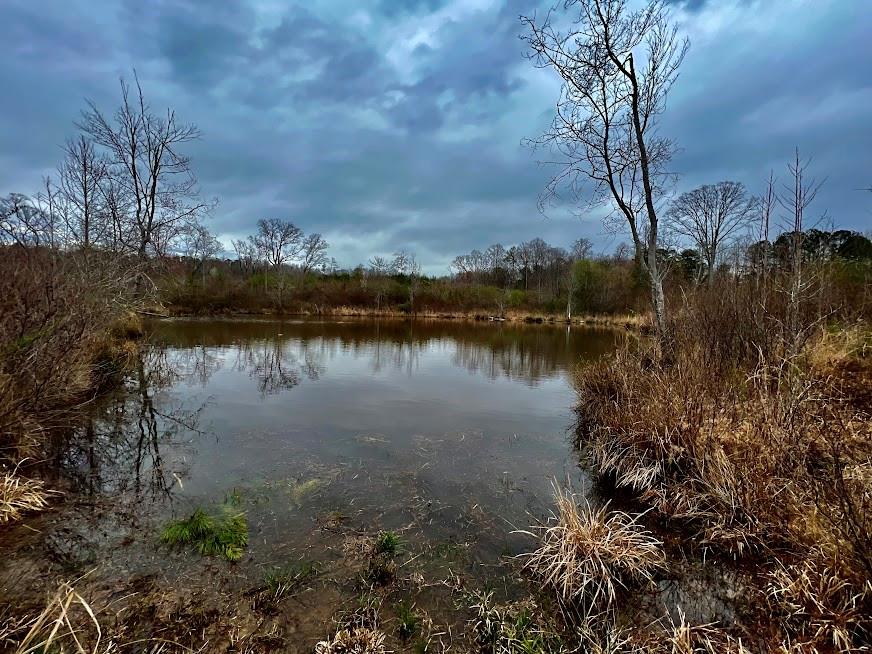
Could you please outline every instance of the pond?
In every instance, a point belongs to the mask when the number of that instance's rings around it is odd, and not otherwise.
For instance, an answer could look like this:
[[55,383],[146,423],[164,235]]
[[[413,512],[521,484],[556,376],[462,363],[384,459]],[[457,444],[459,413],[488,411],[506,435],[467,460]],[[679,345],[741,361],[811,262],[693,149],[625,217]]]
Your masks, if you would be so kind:
[[[162,611],[190,625],[206,606],[238,624],[266,619],[239,598],[250,597],[269,570],[292,562],[313,561],[321,572],[286,604],[271,609],[269,620],[288,651],[310,651],[314,641],[329,632],[331,616],[360,591],[359,571],[348,560],[355,541],[389,530],[399,534],[404,597],[450,623],[451,592],[442,592],[446,577],[458,575],[486,585],[504,573],[504,556],[530,549],[530,538],[515,532],[547,517],[551,508],[553,479],[583,491],[587,483],[571,445],[573,392],[570,378],[575,365],[613,351],[622,333],[575,326],[399,320],[177,320],[157,321],[123,389],[98,402],[82,428],[56,442],[53,486],[65,489],[52,510],[11,530],[4,538],[5,561],[0,566],[3,601],[37,602],[58,578],[73,579],[87,573],[83,582],[98,605],[128,604],[131,592],[142,598],[173,595],[171,603],[134,620],[141,633],[152,633],[159,623],[174,643],[180,636],[166,626]],[[250,541],[236,564],[161,543],[158,535],[169,520],[187,517],[197,508],[232,506],[246,516]]]

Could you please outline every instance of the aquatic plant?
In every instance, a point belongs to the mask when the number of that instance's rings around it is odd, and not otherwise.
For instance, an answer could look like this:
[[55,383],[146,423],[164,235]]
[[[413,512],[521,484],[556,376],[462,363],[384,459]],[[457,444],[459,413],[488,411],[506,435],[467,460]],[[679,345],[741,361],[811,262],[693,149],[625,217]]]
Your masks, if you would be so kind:
[[492,592],[473,592],[470,597],[471,609],[475,615],[471,622],[473,634],[481,650],[498,654],[558,654],[567,651],[555,628],[548,621],[531,599],[502,605],[494,604]]
[[289,490],[292,502],[297,509],[301,508],[309,496],[317,492],[328,484],[329,480],[318,477],[315,477],[307,480],[293,483],[289,486]]
[[236,561],[241,558],[248,539],[248,528],[244,513],[227,511],[225,506],[225,510],[218,516],[208,514],[198,507],[188,519],[171,522],[161,533],[161,541],[170,545],[194,545],[200,553],[207,556],[218,555],[229,561]]
[[409,605],[405,603],[401,603],[397,608],[397,615],[399,622],[398,630],[399,634],[403,640],[407,640],[413,636],[419,630],[420,620],[414,609],[414,605]]
[[315,576],[319,570],[316,562],[296,562],[265,572],[264,582],[273,599],[278,600],[284,598],[307,580]]
[[651,581],[654,574],[666,565],[661,542],[639,524],[638,519],[623,512],[609,510],[607,506],[594,510],[587,502],[580,506],[575,495],[554,484],[554,490],[558,513],[550,518],[549,524],[536,527],[524,533],[538,537],[541,543],[535,552],[519,555],[526,559],[525,567],[556,592],[560,600],[567,602],[578,602],[590,609],[613,604],[618,588],[626,588],[629,581]]
[[401,542],[400,536],[391,531],[380,532],[376,539],[375,546],[375,554],[386,554],[392,556],[396,555],[400,548]]

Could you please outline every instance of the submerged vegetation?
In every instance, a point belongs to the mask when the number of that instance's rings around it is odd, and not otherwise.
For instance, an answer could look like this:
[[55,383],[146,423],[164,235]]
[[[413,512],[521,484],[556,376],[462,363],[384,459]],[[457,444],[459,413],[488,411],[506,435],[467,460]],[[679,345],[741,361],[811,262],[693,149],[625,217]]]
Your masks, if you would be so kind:
[[229,561],[237,561],[241,559],[248,541],[248,529],[245,514],[224,505],[216,515],[207,513],[198,507],[189,518],[173,522],[166,526],[161,535],[161,541],[170,545],[193,545],[199,553],[205,556],[220,556]]
[[375,554],[385,554],[391,556],[395,556],[398,552],[401,545],[401,541],[399,535],[390,531],[386,531],[379,534],[376,539],[374,548]]

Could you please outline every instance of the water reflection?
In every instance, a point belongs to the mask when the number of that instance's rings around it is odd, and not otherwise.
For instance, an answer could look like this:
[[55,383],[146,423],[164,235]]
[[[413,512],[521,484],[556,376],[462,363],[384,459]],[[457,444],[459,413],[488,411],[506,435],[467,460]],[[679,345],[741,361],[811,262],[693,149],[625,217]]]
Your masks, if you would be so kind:
[[54,458],[68,483],[76,494],[86,497],[109,495],[139,503],[160,501],[170,498],[173,490],[180,483],[190,461],[186,445],[193,436],[201,434],[199,420],[206,403],[191,407],[184,402],[175,402],[164,396],[164,391],[182,379],[196,378],[206,382],[210,373],[202,364],[204,359],[194,356],[195,350],[187,351],[181,356],[171,355],[165,347],[146,347],[140,351],[123,388],[100,400],[91,412],[83,417],[81,426],[69,433],[56,437]]
[[397,321],[346,320],[339,322],[305,321],[285,322],[176,320],[156,324],[158,342],[180,349],[187,358],[196,358],[189,366],[202,375],[202,383],[221,366],[220,349],[231,348],[236,352],[235,369],[247,372],[264,395],[295,387],[303,380],[317,380],[326,372],[330,361],[347,356],[368,361],[370,372],[381,372],[387,368],[412,374],[419,369],[422,355],[437,355],[459,367],[491,379],[503,377],[531,385],[563,375],[578,361],[596,357],[612,350],[619,335],[615,331],[563,326]]
[[[428,487],[431,500],[454,506],[502,496],[507,478],[520,481],[517,511],[526,511],[532,495],[548,498],[548,476],[564,475],[569,451],[563,435],[570,422],[571,390],[564,378],[577,362],[612,350],[618,335],[609,331],[569,330],[563,327],[385,321],[297,322],[180,320],[154,323],[151,343],[143,348],[123,388],[97,405],[79,430],[57,442],[55,458],[73,490],[85,497],[106,496],[135,505],[169,505],[178,495],[210,497],[256,479],[267,485],[325,477],[337,493],[369,495],[372,509],[379,509],[381,491],[409,475]],[[409,499],[397,497],[398,507],[409,505]]]

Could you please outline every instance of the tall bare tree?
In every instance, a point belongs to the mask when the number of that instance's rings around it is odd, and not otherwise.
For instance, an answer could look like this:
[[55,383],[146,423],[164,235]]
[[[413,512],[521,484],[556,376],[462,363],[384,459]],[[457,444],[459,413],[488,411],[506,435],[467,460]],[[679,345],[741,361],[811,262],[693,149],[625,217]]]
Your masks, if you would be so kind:
[[401,250],[394,254],[394,258],[391,267],[395,274],[404,275],[409,278],[409,304],[410,312],[414,312],[414,300],[417,287],[421,272],[421,266],[414,254],[403,250]]
[[743,228],[747,228],[754,217],[759,201],[755,198],[749,197],[743,184],[739,182],[723,181],[712,185],[704,185],[682,194],[675,199],[667,214],[670,229],[678,235],[690,239],[700,251],[706,265],[707,282],[710,286],[714,282],[718,258],[725,245],[737,237]]
[[304,237],[301,242],[299,256],[301,270],[303,274],[325,266],[328,262],[328,258],[326,253],[329,245],[325,239],[318,233],[313,233]]
[[[586,194],[593,204],[607,204],[626,222],[633,239],[636,259],[649,281],[656,330],[661,336],[665,333],[666,311],[662,272],[658,263],[658,201],[669,178],[666,165],[673,151],[672,143],[656,135],[657,117],[664,111],[667,94],[675,80],[688,47],[688,40],[680,38],[670,20],[665,1],[653,0],[640,10],[631,9],[627,0],[566,0],[563,6],[572,16],[566,32],[554,25],[551,12],[542,20],[522,16],[533,61],[540,67],[554,69],[564,81],[551,128],[533,144],[551,147],[559,157],[560,170],[549,184],[543,198],[555,197],[564,186],[576,197]],[[636,53],[642,65],[637,67]]]
[[107,213],[102,207],[103,195],[101,188],[107,174],[106,164],[97,152],[92,141],[83,134],[77,138],[68,140],[64,148],[65,156],[59,168],[60,190],[66,206],[65,222],[71,242],[87,251],[96,243],[102,243],[107,233]]
[[254,271],[258,256],[257,249],[251,240],[240,239],[231,241],[240,266],[245,274],[250,274]]
[[[259,258],[279,273],[282,266],[298,256],[303,235],[303,231],[291,222],[275,218],[258,220],[258,230],[255,235],[249,236],[249,240],[257,252]],[[279,283],[280,301],[284,286],[284,277],[279,275]],[[269,285],[265,274],[264,281],[265,288]]]
[[254,245],[261,258],[270,266],[278,268],[298,256],[303,235],[302,230],[289,221],[273,218],[271,219],[260,219],[257,224],[258,230],[256,234],[249,237],[250,242]]
[[179,236],[208,209],[208,205],[200,200],[197,181],[192,171],[188,157],[182,153],[184,146],[200,136],[196,125],[178,122],[174,110],[168,108],[163,116],[154,113],[146,102],[139,80],[135,76],[135,90],[121,79],[121,105],[112,116],[107,116],[91,101],[78,124],[83,133],[104,150],[109,172],[116,186],[114,193],[125,196],[123,203],[130,207],[130,216],[135,242],[131,244],[141,257],[166,249],[166,244]]
[[201,276],[202,285],[205,286],[207,267],[207,263],[209,259],[213,258],[223,250],[223,246],[213,234],[204,226],[200,224],[195,224],[185,231],[182,237],[182,249],[185,255],[197,261]]

